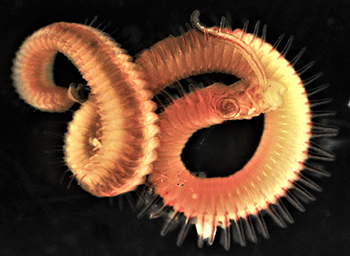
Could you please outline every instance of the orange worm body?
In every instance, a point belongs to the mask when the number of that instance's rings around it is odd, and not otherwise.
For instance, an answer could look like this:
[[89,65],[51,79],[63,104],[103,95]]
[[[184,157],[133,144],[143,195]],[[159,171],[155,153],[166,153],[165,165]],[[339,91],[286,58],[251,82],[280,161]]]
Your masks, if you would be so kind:
[[[219,116],[216,108],[210,103],[217,93],[213,88],[207,87],[176,100],[160,114],[160,146],[157,151],[158,157],[154,164],[154,170],[150,175],[149,180],[156,193],[162,197],[164,204],[172,206],[175,212],[183,212],[187,219],[196,218],[196,227],[201,241],[208,238],[209,244],[213,242],[216,233],[217,225],[227,230],[230,225],[230,220],[238,221],[240,217],[245,219],[250,215],[257,215],[260,211],[277,202],[278,198],[284,196],[287,190],[293,185],[293,181],[298,179],[302,164],[307,158],[308,141],[310,137],[310,115],[306,97],[300,88],[291,93],[288,91],[284,96],[284,105],[278,109],[265,114],[265,129],[259,147],[251,160],[242,170],[226,178],[201,178],[193,176],[185,167],[181,160],[181,153],[190,136],[198,130],[227,120]],[[209,89],[203,97],[201,91]],[[237,104],[239,107],[241,101],[237,100]],[[294,131],[297,124],[298,130]],[[299,104],[298,108],[293,104]]]
[[148,82],[149,89],[155,94],[172,83],[183,78],[199,74],[219,72],[234,75],[240,78],[250,81],[254,79],[255,83],[260,85],[259,90],[266,91],[267,87],[265,74],[260,59],[256,56],[255,52],[244,46],[244,43],[236,37],[229,43],[222,40],[216,40],[214,37],[196,30],[192,30],[179,37],[169,37],[159,42],[147,50],[138,55],[135,61],[141,68],[143,72],[144,80]]
[[[308,157],[309,142],[311,137],[311,112],[308,99],[303,83],[290,63],[272,46],[255,36],[239,30],[212,28],[207,29],[198,24],[193,24],[202,31],[191,31],[177,38],[170,37],[158,43],[149,50],[141,54],[136,61],[145,70],[144,75],[150,86],[150,91],[157,92],[167,85],[187,76],[208,72],[222,72],[236,75],[243,80],[226,87],[216,84],[189,94],[177,99],[160,114],[160,146],[157,150],[158,158],[153,164],[154,170],[149,177],[150,185],[154,188],[154,193],[162,198],[165,207],[171,206],[173,211],[162,232],[164,234],[179,213],[183,213],[187,219],[179,236],[178,244],[181,244],[190,223],[195,223],[199,238],[198,245],[202,247],[204,239],[213,244],[218,225],[224,232],[223,241],[225,248],[229,248],[230,228],[237,230],[235,240],[244,245],[242,222],[251,241],[256,241],[255,233],[251,225],[251,218],[255,218],[258,228],[264,236],[268,237],[266,228],[260,216],[262,210],[266,210],[281,226],[286,225],[270,206],[274,204],[288,221],[293,221],[281,204],[280,198],[285,197],[294,205],[302,210],[302,206],[288,191],[293,188],[309,197],[308,193],[294,186],[294,181],[302,181],[308,183],[300,174]],[[252,159],[237,173],[225,178],[204,178],[196,177],[187,170],[181,160],[181,153],[190,136],[199,129],[223,122],[229,119],[250,118],[265,112],[264,131],[259,145]],[[228,107],[229,116],[221,114],[226,112],[217,105],[217,97],[226,100],[222,106]],[[153,199],[145,209],[152,209]],[[247,49],[237,51],[237,47]],[[159,214],[152,212],[151,217]]]
[[151,100],[152,94],[145,88],[145,82],[140,79],[140,75],[136,67],[122,49],[108,37],[96,29],[83,25],[64,23],[56,23],[39,30],[29,37],[22,45],[16,56],[13,69],[13,76],[14,84],[21,98],[36,108],[47,111],[65,111],[73,104],[66,89],[60,88],[54,84],[52,74],[54,56],[59,51],[69,58],[78,69],[91,88],[89,100],[74,114],[73,121],[69,126],[65,141],[65,160],[73,174],[83,188],[96,196],[112,196],[132,190],[138,185],[144,182],[145,177],[150,171],[150,164],[155,158],[154,148],[158,145],[155,136],[158,130],[154,124],[158,117],[154,113],[155,105]]

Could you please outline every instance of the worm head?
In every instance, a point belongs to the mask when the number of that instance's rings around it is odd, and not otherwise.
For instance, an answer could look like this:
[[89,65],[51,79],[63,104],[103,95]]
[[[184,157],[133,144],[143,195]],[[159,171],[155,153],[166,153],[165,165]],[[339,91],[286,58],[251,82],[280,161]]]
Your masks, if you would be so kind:
[[236,119],[236,118],[240,112],[240,106],[238,100],[244,92],[245,91],[238,88],[232,89],[229,87],[222,84],[217,83],[211,86],[216,87],[215,93],[212,98],[211,101],[211,105],[215,112],[219,117],[223,119],[228,120]]
[[236,98],[235,99],[236,94],[228,94],[230,93],[223,95],[214,101],[216,101],[214,106],[213,106],[217,115],[221,117],[222,119],[226,119],[228,120],[233,119],[237,116],[240,111],[240,107]]

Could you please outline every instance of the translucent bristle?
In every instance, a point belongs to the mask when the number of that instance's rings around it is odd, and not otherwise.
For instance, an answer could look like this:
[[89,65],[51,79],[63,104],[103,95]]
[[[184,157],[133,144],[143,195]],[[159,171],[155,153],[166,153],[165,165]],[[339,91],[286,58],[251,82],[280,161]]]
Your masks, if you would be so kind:
[[240,244],[240,245],[244,247],[246,244],[243,230],[242,229],[238,223],[236,221],[232,220],[231,222],[231,226],[233,238],[235,242]]
[[286,224],[280,216],[270,204],[270,207],[268,209],[264,209],[264,210],[272,219],[275,223],[276,224],[281,227],[284,228],[288,227],[287,226]]
[[310,84],[322,76],[324,74],[321,72],[318,73],[306,79],[303,79],[303,85],[306,86]]
[[189,231],[191,226],[192,226],[192,219],[186,219],[186,220],[181,229],[178,235],[177,242],[177,246],[181,247],[180,246],[184,243],[183,242]]
[[294,38],[292,35],[288,40],[284,48],[280,53],[283,57],[285,57],[289,50],[294,39]]
[[245,231],[245,233],[248,239],[254,243],[257,243],[257,239],[255,231],[253,225],[252,227],[252,222],[250,217],[249,216],[246,218],[242,218],[240,219]]
[[274,49],[278,49],[277,48],[283,39],[285,35],[283,34],[282,33],[274,44],[273,47]]
[[297,209],[302,212],[306,211],[305,210],[304,206],[300,203],[298,199],[293,195],[292,194],[289,190],[287,190],[285,196],[284,196],[289,202],[290,203]]
[[308,97],[309,97],[322,91],[329,87],[329,84],[325,84],[320,86],[319,86],[315,88],[308,90],[307,89],[307,93]]
[[306,47],[302,48],[298,54],[290,61],[290,65],[294,67],[296,63],[300,60],[301,56],[305,53],[306,49]]
[[298,182],[308,187],[309,188],[315,190],[313,191],[321,192],[322,190],[322,188],[312,181],[300,173],[299,176],[298,180],[295,181]]
[[179,214],[179,212],[177,212],[172,214],[172,217],[169,217],[165,223],[161,231],[161,235],[164,236],[166,235],[168,231],[174,227],[177,223],[177,221],[176,221]]
[[229,227],[223,228],[221,230],[220,243],[223,245],[224,249],[228,251],[230,248],[231,237],[230,232],[231,232],[230,229],[230,225]]
[[313,61],[309,63],[308,64],[296,71],[296,72],[298,75],[299,76],[306,72],[306,71],[312,67],[315,63],[315,61]]

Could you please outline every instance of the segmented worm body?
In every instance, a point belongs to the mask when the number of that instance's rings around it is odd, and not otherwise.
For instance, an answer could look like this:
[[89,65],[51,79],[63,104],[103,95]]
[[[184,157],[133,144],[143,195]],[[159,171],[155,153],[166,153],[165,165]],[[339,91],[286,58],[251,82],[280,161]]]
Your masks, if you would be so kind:
[[[170,206],[172,210],[162,231],[163,235],[182,212],[186,219],[177,242],[181,244],[191,224],[195,224],[198,235],[198,245],[202,247],[204,240],[212,245],[217,231],[217,227],[221,227],[223,231],[222,242],[227,250],[230,246],[230,230],[234,230],[233,235],[236,242],[245,245],[244,231],[251,240],[256,242],[256,236],[252,224],[254,219],[258,230],[264,237],[268,235],[261,212],[265,211],[281,226],[285,226],[284,219],[289,222],[293,221],[279,198],[285,197],[298,209],[303,210],[302,204],[289,191],[294,190],[311,200],[315,199],[308,192],[296,185],[298,181],[316,190],[321,189],[300,174],[306,160],[313,157],[309,154],[312,123],[310,106],[303,83],[291,64],[271,45],[253,35],[238,29],[232,31],[227,28],[206,28],[199,24],[198,13],[194,13],[193,19],[194,25],[199,31],[193,30],[177,38],[170,37],[158,43],[147,52],[141,54],[136,63],[148,63],[145,75],[150,84],[168,84],[191,75],[208,72],[224,72],[238,77],[242,80],[229,86],[218,84],[196,91],[177,99],[160,114],[160,146],[157,150],[158,156],[153,165],[154,169],[148,178],[155,195],[151,194],[146,206],[140,215],[150,210],[152,217],[158,216]],[[239,171],[228,177],[206,178],[194,176],[184,165],[181,159],[181,153],[191,135],[197,130],[232,119],[248,119],[265,112],[264,131],[259,145],[252,159]],[[159,198],[163,200],[163,206],[159,209],[157,205]],[[156,93],[161,87],[156,85],[150,89]],[[330,154],[327,160],[334,158]]]
[[151,100],[152,94],[144,88],[146,83],[141,80],[136,67],[122,49],[108,37],[96,29],[84,25],[64,23],[56,23],[39,30],[29,37],[22,45],[16,56],[13,69],[13,75],[14,85],[21,98],[36,108],[46,111],[65,111],[75,102],[66,89],[58,87],[54,84],[52,71],[54,58],[57,52],[61,52],[70,59],[80,72],[91,88],[90,99],[74,115],[73,120],[69,126],[65,141],[65,159],[68,166],[77,180],[84,189],[97,196],[112,196],[133,190],[136,186],[143,183],[146,175],[151,170],[149,165],[155,158],[154,149],[157,145],[157,139],[154,137],[158,130],[154,124],[157,118],[154,113],[155,105]]

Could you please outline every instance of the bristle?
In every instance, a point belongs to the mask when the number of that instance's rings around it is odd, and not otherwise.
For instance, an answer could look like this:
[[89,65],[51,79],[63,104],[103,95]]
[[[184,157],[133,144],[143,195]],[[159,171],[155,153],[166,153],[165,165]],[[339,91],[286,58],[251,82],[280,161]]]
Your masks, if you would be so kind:
[[[204,243],[204,237],[203,233],[198,233],[197,247],[202,248]],[[199,226],[201,230],[204,230],[205,226],[204,227],[205,223],[205,219],[204,214],[201,218],[197,218],[197,224],[195,224]]]
[[244,227],[245,233],[248,239],[254,243],[257,243],[257,239],[255,231],[253,226],[252,225],[252,221],[250,216],[246,217],[248,218],[241,218],[242,223]]
[[[64,152],[64,150],[63,150],[61,145],[59,146],[55,146],[55,148],[54,149],[46,150],[43,152],[48,155],[60,153]],[[57,160],[53,161],[49,161],[48,159],[47,163],[53,164],[54,163],[58,163],[61,165],[58,167],[66,166],[64,161],[60,160],[56,161]]]
[[103,22],[99,22],[99,24],[94,28],[100,29],[98,30],[103,30],[99,28],[104,24],[105,21],[101,21]]
[[328,172],[323,170],[310,165],[311,164],[304,163],[303,171],[305,171],[315,175],[326,177],[330,177],[332,175]]
[[298,62],[301,57],[305,52],[306,51],[306,47],[302,48],[298,54],[290,61],[291,66],[294,67],[297,62]]
[[307,93],[308,97],[309,97],[315,94],[324,90],[329,87],[329,84],[326,84],[319,86],[315,88],[308,90],[307,89]]
[[182,84],[178,81],[175,83],[177,89],[180,96],[180,98],[184,97],[187,93]]
[[243,230],[241,228],[236,221],[232,220],[231,221],[232,233],[234,241],[244,247],[246,244]]
[[155,101],[157,105],[157,106],[162,113],[166,107],[166,106],[162,100],[160,98],[159,94],[156,94],[154,97]]
[[246,20],[243,25],[242,32],[241,36],[238,38],[242,39],[245,33],[249,32],[248,31],[249,20]]
[[313,82],[322,76],[323,74],[324,73],[320,72],[316,74],[307,79],[304,79],[303,81],[303,85],[306,86]]
[[309,149],[310,149],[321,154],[323,154],[323,155],[328,157],[334,160],[335,159],[335,155],[332,153],[324,149],[319,145],[314,142],[310,141],[310,144]]
[[264,43],[266,40],[267,29],[267,25],[265,24],[263,27],[263,29],[261,39]]
[[173,213],[173,216],[168,218],[163,227],[161,231],[161,235],[164,236],[166,235],[168,231],[173,227],[171,226],[175,224],[175,221],[179,214],[179,212],[175,212],[177,213]]
[[217,227],[215,219],[215,216],[212,221],[211,228],[211,232],[209,237],[207,241],[208,245],[212,245],[214,241],[216,233]]
[[192,219],[190,218],[191,219],[186,219],[186,220],[180,231],[178,235],[177,241],[176,245],[180,247],[183,243],[184,240],[188,233],[190,228],[192,225]]
[[275,209],[276,213],[277,211],[283,219],[290,223],[294,223],[294,221],[292,217],[287,209],[284,205],[280,197],[276,203],[272,205]]
[[68,190],[71,186],[74,179],[75,181],[75,176],[73,175],[71,175],[69,182],[67,186],[67,188]]
[[331,110],[326,110],[328,111],[312,111],[312,117],[311,115],[312,120],[314,118],[325,117],[332,116],[336,115],[336,112]]
[[258,37],[258,34],[260,25],[260,21],[259,19],[256,23],[255,27],[254,28],[253,36],[256,37]]
[[158,196],[154,196],[145,206],[139,213],[137,216],[140,220],[142,218],[155,207],[157,203],[160,199],[160,197]]
[[319,159],[325,161],[334,161],[335,159],[335,155],[327,151],[320,146],[315,143],[311,141],[310,140],[310,145],[308,151],[309,155],[308,153],[309,158],[315,159]]
[[332,126],[324,125],[320,123],[314,122],[312,122],[312,131],[313,133],[316,132],[327,134],[330,134],[325,136],[333,135],[333,136],[337,135],[338,131],[338,128]]
[[289,50],[294,38],[295,37],[291,36],[290,37],[287,42],[284,48],[280,53],[283,57],[285,57]]
[[264,209],[266,212],[272,219],[275,223],[276,224],[281,227],[284,228],[288,227],[287,226],[285,222],[284,222],[282,218],[276,210],[270,205],[270,207],[266,209]]
[[[47,160],[46,162],[51,165],[54,165],[57,169],[61,168],[66,167],[65,161],[62,159],[54,159],[50,160]],[[56,149],[54,150],[44,150],[45,154],[52,155],[50,154],[55,154],[54,157],[58,156],[57,155],[57,152],[61,153],[63,151],[61,150]],[[54,158],[49,156],[48,158]]]
[[302,212],[306,211],[305,210],[304,206],[299,202],[297,198],[295,198],[295,196],[290,192],[290,188],[289,190],[287,190],[285,195],[284,196],[295,208]]
[[298,75],[299,76],[306,72],[306,71],[312,67],[315,63],[315,61],[313,61],[309,63],[308,64],[296,71],[296,72]]
[[135,205],[134,207],[135,203],[131,195],[131,193],[126,193],[125,196],[128,202],[131,207],[132,211],[135,212],[136,210]]
[[146,186],[144,186],[141,192],[137,189],[136,192],[137,193],[139,198],[136,204],[136,208],[139,209],[140,209],[143,204],[145,203],[146,199],[147,190],[148,190]]
[[67,170],[63,172],[61,176],[59,184],[62,185],[63,181],[65,178],[68,172],[69,172],[71,171]]
[[204,240],[203,235],[198,235],[198,237],[197,244],[198,248],[202,248],[204,244]]
[[167,90],[163,89],[165,90],[161,90],[161,94],[162,94],[164,98],[164,101],[168,102],[167,103],[167,105],[172,104],[173,104],[174,98],[175,100],[174,95],[170,94]]
[[296,181],[308,187],[309,188],[315,190],[313,191],[321,192],[322,190],[322,188],[312,181],[300,173],[299,172],[299,176],[297,180]]
[[309,102],[310,106],[309,104],[310,108],[314,108],[313,107],[322,105],[327,104],[333,101],[332,100],[331,98],[324,98],[326,99],[310,100]]
[[168,205],[163,205],[157,210],[159,211],[154,211],[150,213],[150,219],[152,219],[160,217],[167,212],[170,208]]
[[274,49],[278,49],[277,48],[283,39],[285,35],[283,34],[281,34],[273,46]]
[[231,28],[228,21],[225,17],[222,17],[220,23],[220,30],[225,29],[227,28],[231,30]]
[[200,87],[194,83],[190,83],[189,86],[189,91],[190,93],[202,88],[203,87]]
[[335,159],[334,155],[333,157],[331,157],[325,156],[313,154],[309,153],[308,158],[309,159],[311,159],[323,161],[334,161]]
[[189,31],[193,29],[194,27],[193,23],[192,25],[188,23],[185,23],[185,25],[187,29],[187,31]]
[[[65,139],[64,134],[55,132],[45,131],[44,130],[43,135],[53,138],[64,139],[64,137]],[[60,122],[50,122],[51,124],[55,125]],[[59,146],[60,150],[60,152],[63,152],[62,146]]]
[[186,33],[185,29],[181,26],[180,25],[179,30],[181,35],[184,35]]
[[323,156],[309,154],[308,157],[308,159],[310,159],[322,161],[334,161],[334,158],[331,158]]
[[111,22],[110,21],[106,23],[106,25],[100,30],[104,31],[109,27],[111,26]]
[[231,239],[230,234],[231,230],[230,232],[230,226],[229,226],[225,228],[223,228],[221,229],[220,242],[223,245],[224,249],[228,251],[230,248],[230,243]]
[[[94,17],[90,23],[87,25],[92,26],[93,26],[93,24],[97,21],[98,17],[97,15],[95,16]],[[87,22],[87,19],[84,21]],[[84,24],[86,24],[85,22]]]
[[249,21],[248,19],[247,22],[246,20],[243,26],[242,31],[243,33],[247,33],[248,29]]
[[266,224],[262,215],[261,211],[257,214],[259,215],[252,215],[252,218],[254,218],[257,231],[266,239],[270,238],[269,237],[269,235]]
[[[122,210],[124,209],[124,205],[123,198],[122,196],[120,196],[116,197],[116,198],[118,202],[119,209]],[[115,198],[114,197],[110,197],[108,198],[109,204],[110,206],[114,206],[114,202]]]
[[315,201],[316,199],[311,193],[307,191],[303,188],[297,183],[296,184],[295,182],[293,187],[291,187],[291,192],[296,196],[303,201],[303,202],[308,203],[311,201]]

